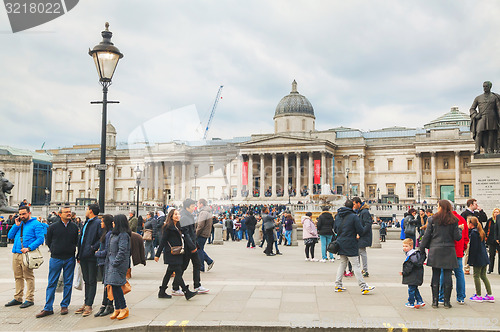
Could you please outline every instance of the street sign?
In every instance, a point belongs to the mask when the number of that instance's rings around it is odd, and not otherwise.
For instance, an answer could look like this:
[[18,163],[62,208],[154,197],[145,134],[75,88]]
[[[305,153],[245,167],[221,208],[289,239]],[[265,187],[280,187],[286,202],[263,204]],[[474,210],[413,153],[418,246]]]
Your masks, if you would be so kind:
[[96,163],[95,168],[100,171],[103,170],[107,170],[107,164],[97,164]]

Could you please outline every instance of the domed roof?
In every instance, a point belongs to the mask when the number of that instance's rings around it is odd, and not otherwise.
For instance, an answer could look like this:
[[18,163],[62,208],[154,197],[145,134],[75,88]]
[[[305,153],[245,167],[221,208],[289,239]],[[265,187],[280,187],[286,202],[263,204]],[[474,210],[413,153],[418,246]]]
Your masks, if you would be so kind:
[[470,127],[470,117],[467,113],[460,112],[458,107],[454,105],[451,110],[443,115],[432,121],[424,125],[424,128],[429,129],[427,128],[446,127]]
[[304,115],[309,116],[315,118],[314,114],[314,110],[311,104],[308,99],[304,96],[298,93],[297,88],[297,82],[294,80],[292,83],[292,90],[289,95],[283,97],[277,106],[275,112],[274,118],[279,116],[292,115]]
[[108,122],[106,129],[106,133],[109,134],[117,134],[115,127],[110,123],[112,122]]

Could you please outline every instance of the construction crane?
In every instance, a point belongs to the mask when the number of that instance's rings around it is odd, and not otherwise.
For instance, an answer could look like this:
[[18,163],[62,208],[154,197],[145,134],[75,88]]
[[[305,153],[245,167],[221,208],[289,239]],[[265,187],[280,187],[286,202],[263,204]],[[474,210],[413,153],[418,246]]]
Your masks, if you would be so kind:
[[216,97],[211,111],[210,116],[208,120],[206,128],[204,133],[203,140],[206,140],[208,132],[209,129],[212,121],[220,98],[223,86],[222,84],[219,88],[218,92]]

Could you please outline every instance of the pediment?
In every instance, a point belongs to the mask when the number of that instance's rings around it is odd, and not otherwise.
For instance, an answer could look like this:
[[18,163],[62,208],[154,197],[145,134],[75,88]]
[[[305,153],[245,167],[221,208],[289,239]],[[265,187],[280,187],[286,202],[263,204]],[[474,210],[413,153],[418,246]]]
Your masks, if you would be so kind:
[[324,142],[323,140],[312,138],[308,138],[295,136],[281,135],[269,135],[271,136],[257,138],[241,144],[239,146],[242,148],[279,145],[283,146],[288,145],[298,145],[315,144]]

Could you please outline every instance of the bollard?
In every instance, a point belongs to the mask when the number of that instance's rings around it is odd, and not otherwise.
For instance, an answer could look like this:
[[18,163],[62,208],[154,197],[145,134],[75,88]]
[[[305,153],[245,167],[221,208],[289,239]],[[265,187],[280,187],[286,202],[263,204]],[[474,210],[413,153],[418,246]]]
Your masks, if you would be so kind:
[[216,245],[223,245],[222,231],[223,225],[219,223],[218,223],[214,225],[214,239],[213,244]]
[[374,223],[372,226],[372,244],[371,248],[382,248],[382,246],[380,240],[380,225]]
[[0,222],[1,237],[0,242],[0,247],[7,247],[7,224],[4,220],[4,222]]
[[297,224],[294,223],[292,226],[291,242],[291,246],[298,246],[297,235]]

